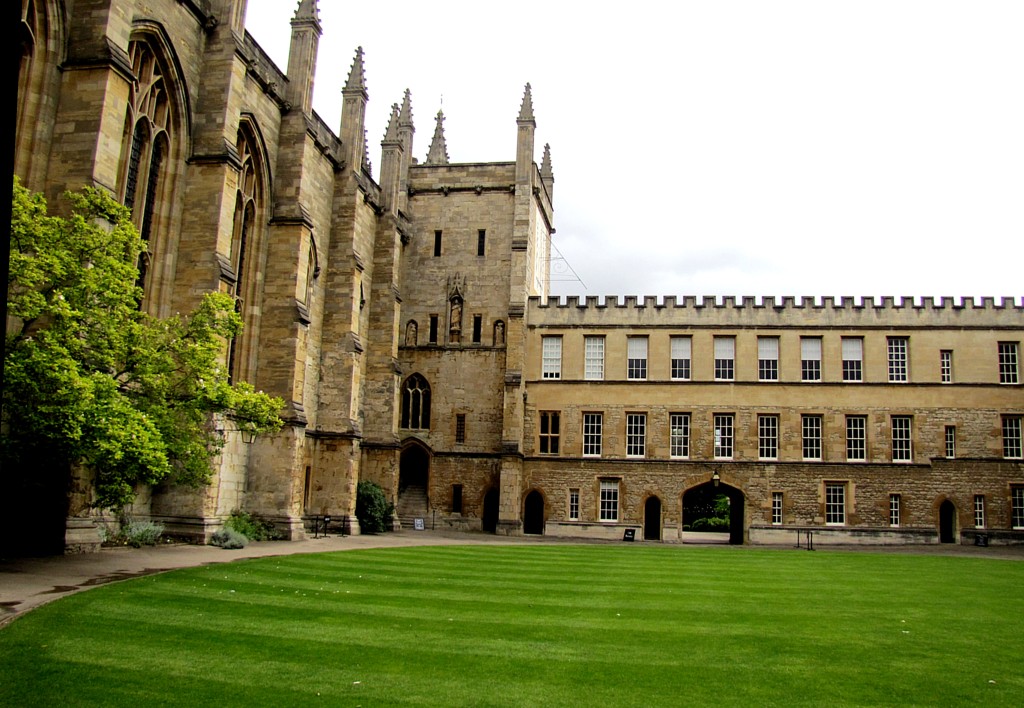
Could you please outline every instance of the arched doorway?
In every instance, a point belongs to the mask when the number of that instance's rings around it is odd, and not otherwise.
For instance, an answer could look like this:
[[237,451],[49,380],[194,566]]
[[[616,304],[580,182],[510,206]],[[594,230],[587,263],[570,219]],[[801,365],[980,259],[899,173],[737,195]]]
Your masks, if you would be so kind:
[[950,500],[946,499],[941,504],[939,508],[939,534],[941,543],[956,543],[956,507]]
[[717,484],[709,481],[687,490],[682,497],[682,521],[684,531],[701,533],[704,542],[715,542],[716,537],[723,543],[738,545],[743,544],[745,536],[744,517],[745,498],[741,490],[721,482]]
[[542,535],[544,530],[544,500],[542,495],[538,490],[533,490],[527,496],[524,502],[523,525],[523,530],[524,534]]
[[403,528],[411,528],[416,518],[428,519],[429,513],[429,499],[428,494],[430,457],[427,450],[419,444],[411,444],[402,451],[400,458],[398,504],[397,512]]
[[644,508],[644,524],[643,528],[644,540],[661,540],[661,514],[662,504],[660,499],[656,496],[651,496],[646,500]]
[[492,487],[485,495],[483,505],[482,530],[489,533],[496,533],[499,513],[499,504],[500,494],[498,488]]

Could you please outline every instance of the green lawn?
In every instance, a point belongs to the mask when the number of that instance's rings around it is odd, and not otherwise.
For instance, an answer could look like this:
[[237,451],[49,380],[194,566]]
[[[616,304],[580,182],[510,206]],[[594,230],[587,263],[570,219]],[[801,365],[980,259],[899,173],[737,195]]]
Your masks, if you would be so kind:
[[0,630],[0,705],[249,705],[435,705],[601,706],[606,705],[1021,705],[1024,701],[1024,563],[976,558],[720,547],[512,545],[370,550],[264,559],[171,572],[94,589],[42,607]]

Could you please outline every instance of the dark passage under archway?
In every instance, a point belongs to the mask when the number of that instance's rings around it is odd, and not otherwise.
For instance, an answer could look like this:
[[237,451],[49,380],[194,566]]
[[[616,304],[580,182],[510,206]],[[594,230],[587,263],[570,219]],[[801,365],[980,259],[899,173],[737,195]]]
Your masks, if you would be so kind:
[[413,444],[403,450],[400,457],[398,505],[397,513],[403,526],[412,526],[416,518],[426,519],[429,514],[429,505],[428,490],[430,458],[426,450],[417,444]]
[[738,545],[743,544],[745,536],[744,519],[745,499],[742,490],[720,482],[717,486],[710,481],[694,487],[684,493],[682,501],[684,530],[718,533],[731,544]]
[[529,493],[524,502],[523,525],[523,534],[542,535],[544,530],[544,502],[543,497],[540,492],[534,490]]
[[661,500],[656,496],[651,496],[646,501],[644,507],[644,519],[643,536],[644,540],[661,540],[661,511],[662,507]]
[[939,530],[941,543],[956,543],[956,510],[955,505],[948,499],[943,501],[939,508]]
[[499,504],[500,494],[498,488],[492,487],[485,495],[483,504],[482,527],[483,531],[490,533],[496,533],[499,513]]

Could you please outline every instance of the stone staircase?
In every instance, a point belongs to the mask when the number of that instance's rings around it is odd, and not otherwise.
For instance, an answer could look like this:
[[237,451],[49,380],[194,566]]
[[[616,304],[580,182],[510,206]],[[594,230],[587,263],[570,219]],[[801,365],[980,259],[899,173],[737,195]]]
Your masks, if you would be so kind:
[[428,501],[425,487],[410,485],[400,492],[397,508],[397,514],[403,529],[412,529],[416,518],[422,518],[429,529],[430,523]]

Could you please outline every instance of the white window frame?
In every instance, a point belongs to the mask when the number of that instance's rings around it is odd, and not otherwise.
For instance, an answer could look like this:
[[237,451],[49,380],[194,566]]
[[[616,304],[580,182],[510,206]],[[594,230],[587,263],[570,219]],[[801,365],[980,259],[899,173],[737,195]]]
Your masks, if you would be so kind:
[[562,336],[542,336],[542,379],[553,380],[561,379]]
[[801,337],[801,381],[806,382],[820,382],[822,379],[822,338],[818,336]]
[[759,459],[764,460],[778,460],[779,427],[779,416],[775,414],[763,414],[758,416],[758,449]]
[[846,524],[846,495],[847,483],[843,482],[824,482],[825,502],[825,524],[831,526],[841,526]]
[[802,445],[803,460],[808,461],[821,461],[823,458],[823,416],[817,414],[801,415]]
[[[860,415],[848,415],[846,418],[846,460],[852,462],[862,462],[867,460],[867,420],[866,416]],[[852,432],[857,435],[851,435]],[[859,456],[855,455],[859,452]]]
[[944,427],[944,445],[945,457],[948,459],[954,459],[956,456],[956,426],[952,425],[948,425]]
[[1011,527],[1014,529],[1024,529],[1024,486],[1018,486],[1016,485],[1011,487]]
[[713,338],[714,356],[714,377],[715,381],[731,381],[735,380],[735,350],[736,338],[733,336],[716,336]]
[[597,412],[584,412],[583,419],[582,453],[584,457],[600,457],[602,453],[603,423],[603,413]]
[[901,494],[894,493],[889,495],[889,527],[899,527],[901,524]]
[[913,461],[913,417],[906,415],[892,415],[890,421],[892,446],[891,450],[893,462],[909,463]]
[[671,375],[671,379],[676,381],[685,380],[690,380],[692,373],[692,337],[688,336],[672,336],[670,339]]
[[601,479],[600,483],[599,506],[599,521],[604,522],[618,522],[620,480],[607,480]]
[[733,459],[734,447],[735,415],[731,413],[722,413],[720,414],[714,414],[714,424],[713,428],[714,434],[714,459]]
[[626,453],[627,457],[636,458],[642,458],[646,456],[646,429],[647,415],[644,413],[627,413],[626,418]]
[[1004,415],[1002,421],[1003,459],[1021,459],[1024,455],[1024,445],[1022,445],[1022,416],[1018,415]]
[[670,457],[674,459],[689,459],[690,435],[690,424],[691,418],[689,413],[670,413]]
[[772,491],[771,523],[773,525],[782,525],[783,521],[783,492],[779,491]]
[[974,527],[980,529],[985,529],[986,524],[985,495],[979,494],[974,495]]
[[585,363],[584,380],[604,380],[605,347],[605,337],[601,336],[586,336],[584,339]]
[[887,337],[888,382],[892,383],[905,383],[909,381],[909,337]]
[[571,521],[578,521],[580,518],[580,492],[579,488],[570,488],[568,494],[568,512],[567,519]]
[[841,341],[842,353],[842,363],[843,381],[848,383],[859,382],[863,382],[863,338],[857,337],[843,337]]
[[999,382],[1002,384],[1016,384],[1020,382],[1019,371],[1019,347],[1017,342],[998,342],[998,349],[999,373]]
[[779,381],[779,337],[775,336],[768,336],[766,337],[758,337],[758,373],[759,381]]
[[945,384],[952,383],[953,377],[952,371],[953,367],[953,350],[940,350],[940,382]]
[[629,336],[627,339],[627,379],[632,380],[646,380],[648,367],[648,337],[644,336]]

